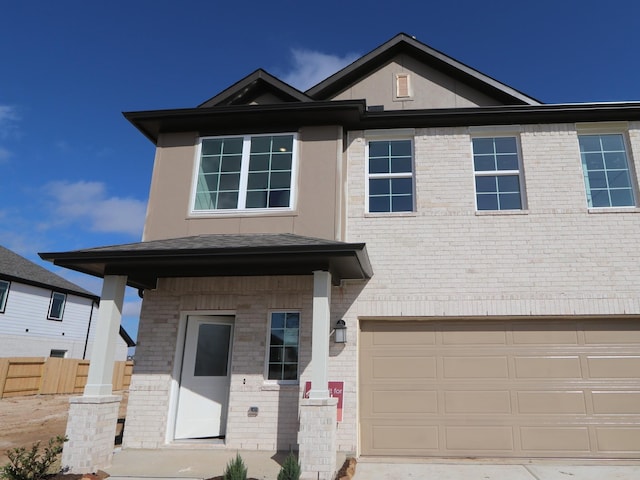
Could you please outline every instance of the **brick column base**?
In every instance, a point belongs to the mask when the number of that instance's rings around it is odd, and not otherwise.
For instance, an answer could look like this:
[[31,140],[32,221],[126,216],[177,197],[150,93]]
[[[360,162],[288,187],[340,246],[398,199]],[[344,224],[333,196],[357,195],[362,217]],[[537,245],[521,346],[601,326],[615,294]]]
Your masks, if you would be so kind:
[[122,397],[114,395],[106,395],[104,396],[84,396],[71,398],[66,433],[68,440],[64,445],[61,464],[63,469],[71,473],[92,473],[109,466],[112,460],[119,407]]
[[299,452],[299,459],[302,471],[301,480],[332,480],[336,471],[336,442],[337,398],[327,399],[302,399],[299,406],[300,424],[298,436]]

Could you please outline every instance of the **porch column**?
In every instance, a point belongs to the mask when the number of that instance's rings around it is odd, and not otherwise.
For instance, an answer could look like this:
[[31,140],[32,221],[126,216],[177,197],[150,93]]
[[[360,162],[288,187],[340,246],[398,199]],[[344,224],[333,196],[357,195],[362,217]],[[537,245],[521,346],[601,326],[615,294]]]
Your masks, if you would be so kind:
[[103,285],[95,336],[93,342],[87,383],[82,397],[71,397],[66,433],[68,441],[64,446],[61,465],[71,473],[89,473],[106,468],[111,464],[113,453],[118,414],[121,397],[112,394],[112,381],[116,348],[118,339],[127,276],[104,276]]
[[312,331],[311,388],[308,399],[325,399],[329,398],[328,380],[328,366],[329,352],[330,330],[331,274],[326,271],[314,271],[313,311],[312,316]]
[[337,399],[329,397],[328,380],[328,369],[330,330],[330,308],[331,276],[329,272],[323,271],[314,271],[312,331],[311,386],[309,398],[300,400],[300,410],[298,442],[299,446],[299,457],[302,473],[301,478],[305,480],[330,480],[334,478],[336,467],[336,425]]
[[104,277],[95,337],[93,343],[87,382],[84,391],[84,396],[111,395],[112,391],[112,381],[116,349],[121,321],[124,294],[127,277],[111,275]]

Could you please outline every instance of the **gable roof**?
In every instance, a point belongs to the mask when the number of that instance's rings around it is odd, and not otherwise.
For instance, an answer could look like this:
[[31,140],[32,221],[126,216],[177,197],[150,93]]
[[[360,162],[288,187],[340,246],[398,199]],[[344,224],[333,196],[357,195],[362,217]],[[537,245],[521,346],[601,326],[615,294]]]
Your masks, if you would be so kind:
[[261,96],[269,93],[284,102],[308,102],[313,100],[300,91],[268,73],[262,69],[258,69],[213,97],[199,105],[198,108],[204,108],[228,105],[242,105],[249,104]]
[[307,95],[317,100],[327,100],[354,84],[396,56],[403,53],[411,55],[420,61],[437,69],[508,105],[540,105],[541,102],[458,61],[404,33],[400,33],[388,41],[331,76],[306,91]]
[[0,278],[6,279],[58,291],[65,293],[71,293],[80,296],[92,299],[98,303],[100,297],[36,264],[12,251],[0,245]]

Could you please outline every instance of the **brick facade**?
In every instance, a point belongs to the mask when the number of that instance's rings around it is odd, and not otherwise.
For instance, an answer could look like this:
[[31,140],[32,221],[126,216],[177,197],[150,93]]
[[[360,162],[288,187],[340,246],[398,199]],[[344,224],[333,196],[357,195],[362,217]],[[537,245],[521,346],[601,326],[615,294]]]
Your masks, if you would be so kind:
[[[129,398],[128,417],[124,438],[124,448],[156,448],[166,443],[175,413],[170,406],[176,400],[175,385],[172,381],[180,321],[185,320],[187,314],[235,314],[230,394],[225,445],[232,449],[297,450],[297,437],[299,425],[298,408],[304,385],[310,376],[312,295],[313,281],[311,277],[234,277],[230,278],[164,279],[157,290],[145,292],[139,332],[138,353],[140,360],[136,362]],[[301,312],[299,385],[278,385],[264,380],[269,312],[276,310],[297,310]],[[343,363],[347,358],[355,359],[353,351],[333,345],[330,366],[331,380],[345,382],[347,408],[355,413],[355,372],[344,372]],[[349,429],[339,428],[342,447],[347,451],[355,451],[353,432],[356,418],[348,417]],[[336,306],[332,311],[332,325],[338,319],[345,308]],[[345,295],[335,287],[335,302],[345,302]],[[248,415],[249,407],[259,407],[259,414],[254,417]]]

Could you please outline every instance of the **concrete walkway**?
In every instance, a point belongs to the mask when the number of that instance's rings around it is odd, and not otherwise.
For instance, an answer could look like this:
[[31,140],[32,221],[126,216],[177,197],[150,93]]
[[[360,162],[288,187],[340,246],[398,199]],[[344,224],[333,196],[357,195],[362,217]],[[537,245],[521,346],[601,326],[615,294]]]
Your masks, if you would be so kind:
[[352,480],[396,480],[400,479],[419,480],[636,480],[640,479],[640,465],[607,465],[604,461],[598,464],[586,465],[536,464],[511,464],[507,465],[482,462],[426,463],[387,463],[366,461],[361,460],[356,467],[356,474]]
[[[357,462],[354,480],[583,480],[640,480],[640,461],[619,462],[576,462],[529,461],[521,463],[484,460],[464,460],[445,462],[441,460],[387,459],[362,458]],[[248,468],[248,476],[262,480],[276,480],[282,463],[286,457],[286,452],[244,451],[229,450],[212,446],[194,449],[192,444],[187,447],[173,446],[169,448],[150,450],[129,449],[116,451],[111,467],[104,469],[110,476],[109,480],[142,480],[159,479],[163,480],[204,479],[222,475],[227,464],[238,452]],[[345,457],[337,458],[338,468],[344,463]]]

